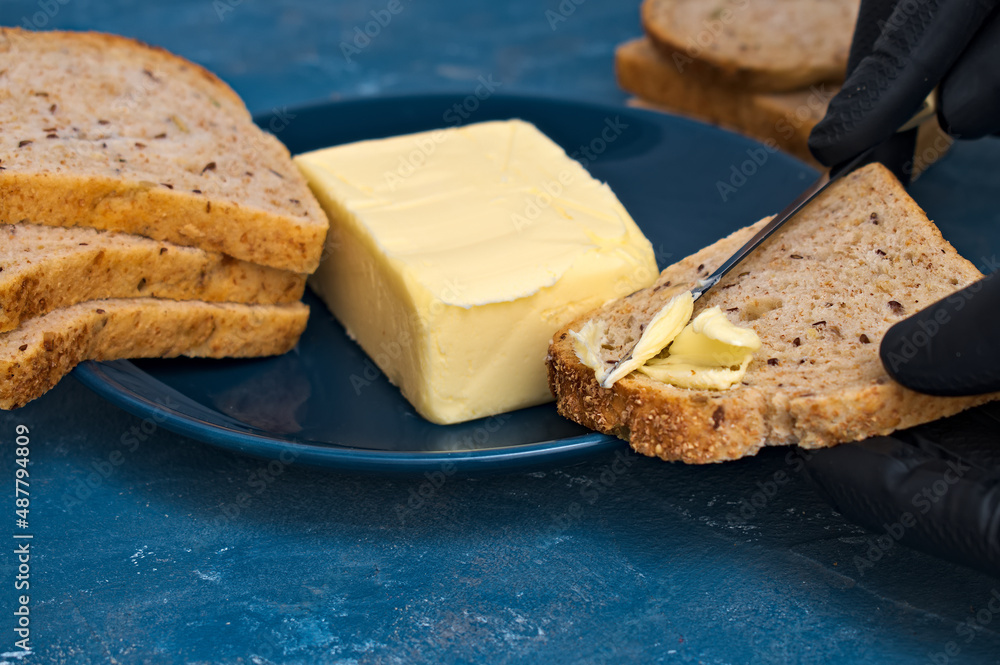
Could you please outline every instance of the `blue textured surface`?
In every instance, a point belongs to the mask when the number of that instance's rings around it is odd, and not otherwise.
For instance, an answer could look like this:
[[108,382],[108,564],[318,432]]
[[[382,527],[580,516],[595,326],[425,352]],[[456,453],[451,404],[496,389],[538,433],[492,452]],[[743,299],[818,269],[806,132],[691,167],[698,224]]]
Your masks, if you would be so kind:
[[[13,512],[14,426],[31,428],[32,640],[37,650],[22,663],[282,663],[649,662],[720,663],[767,662],[955,663],[998,662],[1000,642],[1000,580],[896,546],[861,571],[855,564],[871,550],[870,535],[847,523],[818,500],[785,449],[723,466],[683,467],[614,452],[577,466],[484,478],[385,478],[314,471],[220,451],[169,433],[109,405],[71,380],[20,411],[0,414],[0,451],[5,499]],[[232,84],[256,111],[319,99],[438,89],[471,90],[479,76],[495,75],[505,92],[533,92],[613,103],[625,98],[614,84],[610,58],[614,44],[639,32],[635,3],[586,0],[552,30],[544,12],[559,9],[556,0],[410,4],[348,66],[338,44],[386,2],[328,3],[242,1],[116,2],[2,0],[0,23],[13,25],[55,8],[45,27],[100,29],[139,37],[204,63]],[[912,190],[960,250],[977,263],[995,258],[1000,145],[993,141],[960,146]],[[13,652],[16,563],[8,545],[0,562],[0,653]],[[220,20],[216,7],[233,7]]]

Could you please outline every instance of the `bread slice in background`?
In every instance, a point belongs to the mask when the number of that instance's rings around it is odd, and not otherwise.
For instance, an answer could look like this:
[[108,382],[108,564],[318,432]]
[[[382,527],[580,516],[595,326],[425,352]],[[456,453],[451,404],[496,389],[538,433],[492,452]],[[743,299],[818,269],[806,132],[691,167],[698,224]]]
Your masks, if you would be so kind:
[[682,74],[655,49],[648,38],[638,38],[620,45],[616,51],[616,72],[619,84],[623,89],[666,110],[689,116],[746,134],[759,140],[774,140],[778,146],[805,161],[816,164],[807,147],[808,135],[812,128],[824,115],[829,101],[839,89],[836,85],[824,84],[809,89],[783,93],[757,93],[736,87],[717,84],[693,74]]
[[641,9],[642,25],[657,49],[681,74],[695,76],[707,81],[762,92],[778,92],[794,90],[819,81],[843,81],[852,36],[861,0],[661,0],[644,0]]
[[19,408],[47,391],[81,361],[186,356],[195,357],[247,357],[283,354],[291,349],[306,326],[309,308],[300,302],[280,305],[256,305],[135,298],[90,301],[59,309],[25,322],[16,330],[0,334],[0,409]]
[[762,446],[794,444],[811,449],[888,433],[950,415],[1000,395],[953,398],[931,397],[908,390],[889,378],[877,354],[882,337],[892,324],[982,277],[978,270],[955,251],[887,169],[876,163],[845,176],[809,205],[695,304],[695,313],[718,305],[734,323],[755,329],[762,344],[741,384],[727,391],[683,390],[634,372],[608,389],[600,388],[591,369],[578,360],[568,331],[580,329],[588,319],[599,318],[610,324],[605,360],[614,361],[639,337],[641,329],[670,298],[712,272],[765,222],[744,228],[663,270],[655,285],[607,305],[555,333],[547,359],[550,386],[561,414],[592,429],[622,437],[643,454],[692,463],[718,462],[755,454]]
[[[615,63],[619,86],[638,97],[632,105],[684,115],[738,132],[763,142],[768,142],[817,168],[823,168],[808,149],[808,138],[813,128],[825,115],[829,102],[840,89],[836,84],[818,83],[803,89],[780,93],[751,92],[741,88],[716,84],[694,75],[683,75],[654,48],[648,38],[638,38],[621,44],[617,49]],[[946,153],[954,141],[943,132],[935,118],[920,125],[912,168],[914,178]]]
[[124,37],[95,33],[25,31],[17,28],[0,28],[0,203],[0,223],[28,222],[56,226],[83,226],[131,233],[224,254],[246,261],[301,273],[310,273],[318,266],[328,222],[281,142],[258,128],[238,96],[222,81],[199,66],[167,52]]
[[304,291],[306,276],[234,259],[225,255],[153,240],[134,235],[100,231],[88,228],[62,228],[30,224],[0,225],[0,333],[10,331],[26,320],[80,302],[97,299],[141,297],[261,304],[289,303],[300,300]]

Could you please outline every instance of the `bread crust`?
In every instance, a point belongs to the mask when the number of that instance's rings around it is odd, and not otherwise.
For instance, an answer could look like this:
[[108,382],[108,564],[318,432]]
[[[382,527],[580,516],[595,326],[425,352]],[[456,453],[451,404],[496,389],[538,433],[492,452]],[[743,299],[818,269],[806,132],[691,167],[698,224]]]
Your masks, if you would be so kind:
[[[667,460],[698,464],[724,461],[755,454],[762,446],[796,444],[805,448],[819,448],[887,433],[947,416],[1000,397],[1000,393],[980,396],[945,398],[918,394],[894,382],[885,372],[878,357],[878,345],[886,329],[902,315],[857,312],[854,318],[864,318],[872,338],[858,342],[840,341],[845,333],[824,321],[805,325],[805,331],[830,328],[828,346],[844,345],[842,367],[856,366],[861,378],[844,385],[835,383],[835,365],[791,364],[799,347],[797,331],[763,330],[763,347],[751,364],[744,384],[725,391],[689,390],[664,384],[635,372],[606,390],[597,383],[592,370],[577,359],[569,333],[596,316],[621,328],[630,321],[633,331],[673,295],[707,272],[750,237],[758,225],[746,227],[664,270],[657,284],[578,319],[555,334],[547,358],[549,385],[561,414],[592,429],[626,439],[637,452]],[[857,211],[868,211],[868,203],[899,212],[897,233],[904,234],[894,246],[911,255],[901,257],[902,282],[918,281],[918,296],[942,297],[982,276],[976,268],[956,253],[884,166],[874,164],[845,177],[790,223],[801,234],[814,233],[819,244],[846,230],[853,233]],[[784,228],[740,265],[745,272],[788,271],[801,256],[782,264]],[[750,290],[731,274],[696,305],[696,309],[716,305],[726,308],[749,306]],[[772,376],[782,370],[800,385],[782,387]],[[897,297],[866,284],[876,293],[875,301]],[[844,283],[845,298],[858,290]],[[916,268],[906,268],[906,260],[916,261]],[[775,368],[785,362],[794,369]],[[879,247],[871,251],[880,260]],[[877,218],[858,223],[875,224]]]
[[748,135],[761,141],[769,142],[814,166],[819,166],[808,149],[807,140],[812,127],[822,118],[829,100],[837,91],[836,85],[822,84],[815,89],[785,93],[758,93],[713,82],[692,73],[681,74],[655,50],[648,38],[640,38],[621,44],[616,50],[615,66],[618,83],[622,88],[653,104],[655,108],[685,115]]
[[23,173],[0,171],[0,223],[34,223],[63,227],[79,226],[134,234],[158,240],[224,254],[249,262],[294,272],[311,273],[318,267],[327,227],[284,215],[277,215],[243,206],[236,202],[211,201],[201,194],[175,191],[162,186],[107,177],[46,173]]
[[194,301],[168,301],[150,298],[88,301],[32,319],[16,330],[0,335],[0,410],[18,408],[43,394],[82,361],[179,356],[220,358],[277,355],[292,349],[305,327],[309,311],[303,303],[276,305],[217,304]]
[[[615,65],[619,86],[640,98],[634,105],[688,116],[738,132],[785,151],[816,168],[824,168],[812,155],[807,144],[812,128],[824,117],[829,102],[839,90],[839,85],[825,82],[811,85],[806,88],[780,93],[755,92],[701,78],[695,73],[680,73],[657,51],[648,38],[639,38],[620,44],[616,50]],[[920,125],[912,168],[914,178],[946,153],[953,141],[941,129],[935,117]]]
[[[176,55],[165,49],[130,37],[93,31],[63,31],[53,30],[44,32],[46,38],[67,48],[77,47],[81,43],[91,45],[98,49],[119,48],[141,50],[160,59],[174,64],[183,70],[189,69],[215,91],[224,96],[237,108],[245,109],[243,101],[231,87],[215,74],[198,64]],[[0,27],[0,53],[6,52],[19,41],[29,40],[37,35],[37,31],[31,31],[16,27]]]
[[254,304],[279,304],[300,300],[304,291],[306,276],[237,260],[225,255],[124,234],[103,232],[87,228],[64,229],[34,224],[0,225],[0,333],[9,331],[33,317],[84,301],[113,298],[148,297],[215,302],[240,302]]

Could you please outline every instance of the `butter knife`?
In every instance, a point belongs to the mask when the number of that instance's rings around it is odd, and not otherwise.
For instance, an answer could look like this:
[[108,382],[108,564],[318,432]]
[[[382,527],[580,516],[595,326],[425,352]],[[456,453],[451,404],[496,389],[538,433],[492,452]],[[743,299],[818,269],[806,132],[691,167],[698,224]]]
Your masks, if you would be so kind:
[[[850,173],[870,159],[879,146],[872,146],[847,162],[825,172],[722,264],[709,276],[697,281],[691,291],[694,301],[702,296],[776,231],[793,217],[805,206],[843,176]],[[907,131],[916,127],[936,113],[936,89],[927,98],[916,113],[903,125],[898,129],[896,133]],[[628,352],[612,365],[606,375],[611,375],[620,365],[630,360],[641,338],[630,347]]]

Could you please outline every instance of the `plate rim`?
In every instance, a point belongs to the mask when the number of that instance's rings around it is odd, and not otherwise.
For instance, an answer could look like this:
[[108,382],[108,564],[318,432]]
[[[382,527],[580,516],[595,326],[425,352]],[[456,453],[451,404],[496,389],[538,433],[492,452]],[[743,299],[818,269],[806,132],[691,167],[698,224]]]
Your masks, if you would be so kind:
[[[330,471],[353,471],[395,474],[428,473],[453,463],[458,473],[469,474],[511,471],[517,469],[570,464],[598,454],[628,446],[624,440],[594,431],[575,436],[533,443],[474,450],[450,451],[404,451],[376,450],[315,442],[291,441],[249,426],[243,431],[204,421],[157,403],[110,376],[106,369],[113,366],[124,367],[167,389],[172,389],[128,360],[105,362],[88,360],[75,367],[71,375],[86,387],[114,405],[138,417],[153,419],[159,426],[188,438],[223,449],[273,461],[289,450],[295,450],[294,463],[323,468]],[[678,124],[697,126],[699,131],[717,133],[728,140],[749,145],[763,145],[751,138],[692,118],[633,106],[538,94],[501,92],[489,97],[513,104],[538,104],[587,109],[603,113],[626,113]],[[386,105],[415,100],[451,100],[467,98],[468,92],[444,90],[351,97],[337,100],[320,99],[282,108],[281,113],[304,113],[345,106]],[[253,113],[255,122],[261,123],[274,116],[275,109]],[[792,155],[781,154],[800,167],[813,168]]]
[[216,447],[264,459],[283,461],[281,454],[289,450],[296,451],[291,462],[324,468],[384,473],[441,471],[445,465],[454,464],[464,474],[488,471],[506,471],[523,466],[537,456],[555,464],[567,463],[626,445],[624,441],[598,432],[589,432],[578,436],[527,444],[472,450],[446,451],[402,451],[376,450],[315,442],[302,442],[279,439],[248,426],[247,431],[226,428],[218,424],[204,422],[160,404],[126,386],[108,374],[107,369],[117,366],[145,376],[145,381],[169,387],[128,360],[119,360],[107,362],[88,360],[76,367],[71,375],[86,387],[113,404],[138,417],[152,419],[157,426]]

